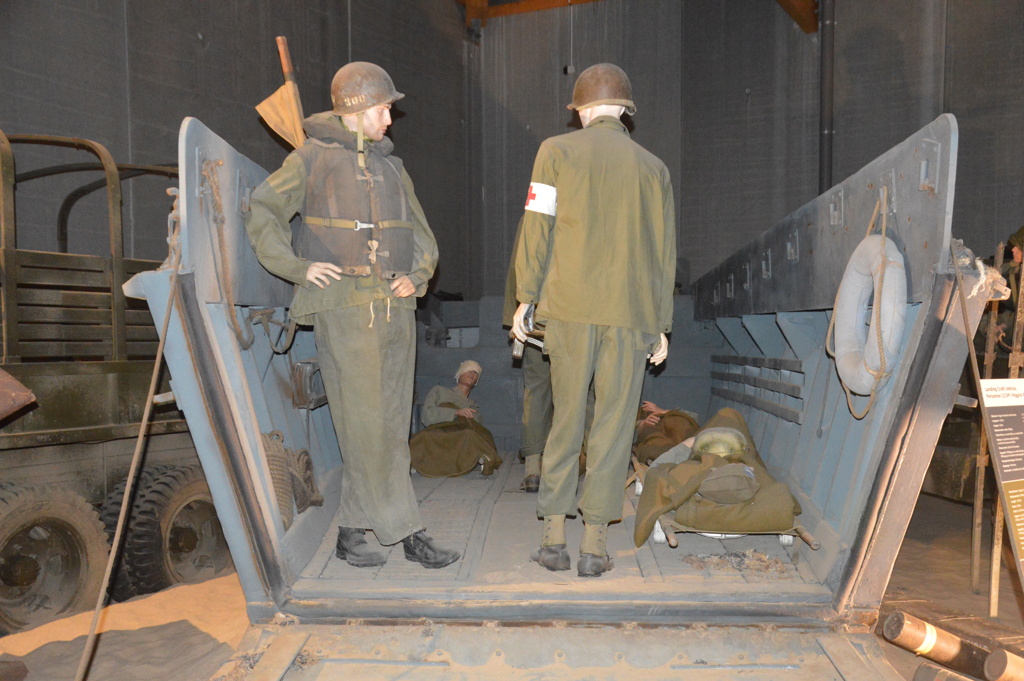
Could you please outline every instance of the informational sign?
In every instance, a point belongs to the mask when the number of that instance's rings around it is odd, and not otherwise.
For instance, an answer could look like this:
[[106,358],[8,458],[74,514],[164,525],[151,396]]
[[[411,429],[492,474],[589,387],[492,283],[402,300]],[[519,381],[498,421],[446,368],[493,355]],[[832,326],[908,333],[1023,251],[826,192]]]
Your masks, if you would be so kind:
[[983,409],[994,469],[1017,564],[1018,575],[1024,584],[1024,565],[1021,560],[1024,543],[1024,379],[981,379]]

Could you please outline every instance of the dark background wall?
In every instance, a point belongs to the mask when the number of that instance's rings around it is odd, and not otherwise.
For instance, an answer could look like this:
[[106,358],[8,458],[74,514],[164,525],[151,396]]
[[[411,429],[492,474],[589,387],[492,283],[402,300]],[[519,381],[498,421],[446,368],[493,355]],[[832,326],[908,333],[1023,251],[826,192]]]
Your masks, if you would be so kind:
[[[0,131],[64,135],[93,139],[108,147],[119,163],[177,163],[177,132],[184,116],[195,116],[246,155],[270,170],[277,167],[290,149],[260,122],[254,106],[283,82],[274,36],[287,35],[306,114],[330,108],[329,83],[336,70],[350,59],[374,61],[385,67],[408,98],[397,105],[393,137],[417,184],[417,191],[435,226],[464,224],[465,135],[457,130],[463,106],[463,31],[459,5],[449,0],[305,0],[298,2],[171,0],[105,0],[99,2],[44,0],[0,3]],[[129,256],[162,259],[166,253],[167,179],[135,179],[125,183],[125,251]],[[56,215],[64,193],[98,176],[77,174],[24,183],[16,194],[19,247],[40,250],[56,249]],[[69,251],[102,254],[107,244],[105,202],[101,191],[80,204],[71,215]],[[16,145],[17,172],[56,163],[94,160],[80,151]]]
[[817,195],[818,111],[818,36],[803,33],[776,2],[731,3],[700,0],[684,3],[682,73],[683,90],[682,155],[684,160],[677,191],[682,193],[680,256],[686,259],[691,278],[697,278],[739,247]]
[[573,84],[581,71],[593,63],[610,62],[620,65],[630,77],[638,113],[629,122],[634,139],[664,160],[674,178],[680,178],[682,126],[681,89],[681,3],[653,0],[612,0],[502,18],[486,25],[470,70],[471,84],[472,139],[480,141],[471,152],[470,167],[478,182],[471,192],[470,219],[487,238],[477,256],[479,265],[467,283],[470,294],[502,294],[516,226],[521,216],[538,143],[549,136],[568,132],[578,126],[578,118],[565,107],[571,100]]
[[[732,250],[817,195],[819,35],[802,33],[774,0],[608,0],[492,20],[472,40],[465,37],[461,7],[453,0],[298,0],[291,2],[168,0],[41,0],[0,3],[0,129],[8,133],[50,133],[90,138],[108,146],[119,162],[164,163],[176,160],[176,131],[183,116],[195,116],[268,170],[278,166],[288,149],[263,127],[252,107],[281,83],[273,36],[288,35],[306,113],[329,107],[328,84],[335,70],[350,59],[379,62],[408,97],[397,104],[392,136],[413,177],[443,254],[435,287],[471,298],[502,293],[511,244],[537,145],[545,137],[570,130],[574,119],[566,108],[577,73],[598,60],[617,62],[631,75],[639,111],[630,123],[635,139],[665,160],[675,180],[679,220],[681,282],[692,280],[718,263]],[[839,181],[945,110],[957,114],[962,135],[953,233],[982,255],[1024,222],[1024,0],[862,0],[836,4],[834,181]],[[162,258],[165,251],[167,180],[131,180],[125,192],[126,252],[133,257]],[[56,211],[63,193],[89,180],[64,176],[24,184],[18,189],[19,246],[43,250],[56,248]],[[105,244],[103,197],[97,193],[72,214],[70,251],[101,254]],[[18,172],[66,160],[87,160],[78,152],[17,147]]]

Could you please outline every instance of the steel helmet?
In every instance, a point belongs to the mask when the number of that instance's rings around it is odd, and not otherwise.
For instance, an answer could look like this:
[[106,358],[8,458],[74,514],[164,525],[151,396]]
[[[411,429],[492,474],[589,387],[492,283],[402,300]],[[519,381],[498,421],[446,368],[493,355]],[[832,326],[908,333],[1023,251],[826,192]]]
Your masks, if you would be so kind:
[[1024,226],[1023,226],[1008,238],[1008,242],[1011,247],[1015,246],[1024,250]]
[[736,457],[749,449],[746,438],[739,430],[728,427],[711,427],[700,431],[695,437],[691,451],[697,456],[704,454],[716,454],[725,458]]
[[600,63],[592,66],[584,70],[577,79],[573,91],[572,103],[566,108],[578,110],[593,106],[605,104],[625,106],[628,115],[635,115],[636,109],[632,96],[632,91],[629,79],[625,72],[616,65],[608,63]]
[[340,115],[350,115],[359,113],[380,105],[388,104],[404,97],[404,95],[396,90],[392,80],[384,69],[374,64],[366,62],[352,62],[339,69],[332,80],[331,93],[334,113]]

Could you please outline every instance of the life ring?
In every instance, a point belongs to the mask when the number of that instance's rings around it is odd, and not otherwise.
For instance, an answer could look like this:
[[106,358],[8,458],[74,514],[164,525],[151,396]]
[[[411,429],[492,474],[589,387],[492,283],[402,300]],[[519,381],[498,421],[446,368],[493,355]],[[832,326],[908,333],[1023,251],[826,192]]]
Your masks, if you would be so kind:
[[[847,265],[839,288],[833,313],[835,347],[834,355],[839,376],[850,391],[860,395],[868,395],[885,385],[898,361],[902,343],[906,309],[907,284],[903,257],[892,240],[880,234],[868,235],[857,247]],[[885,364],[883,373],[878,338],[880,332]],[[869,310],[869,304],[873,299],[873,306],[880,306],[879,310]]]

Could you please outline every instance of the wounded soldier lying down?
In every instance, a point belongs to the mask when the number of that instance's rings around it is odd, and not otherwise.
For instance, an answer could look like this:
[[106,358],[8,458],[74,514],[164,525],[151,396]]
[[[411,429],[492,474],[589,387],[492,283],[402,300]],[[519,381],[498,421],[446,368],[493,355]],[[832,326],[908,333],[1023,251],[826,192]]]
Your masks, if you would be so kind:
[[646,473],[642,493],[638,504],[634,540],[637,547],[644,543],[663,514],[675,511],[674,524],[683,529],[702,532],[729,533],[783,533],[794,529],[795,517],[803,511],[785,484],[774,479],[768,472],[758,453],[742,416],[734,409],[724,408],[708,421],[695,436],[690,456],[681,462],[660,463],[657,459]]

